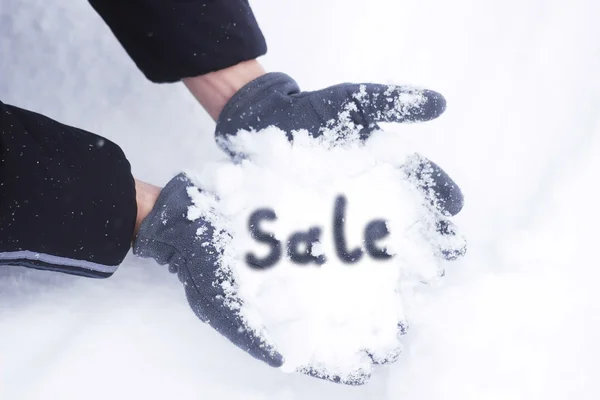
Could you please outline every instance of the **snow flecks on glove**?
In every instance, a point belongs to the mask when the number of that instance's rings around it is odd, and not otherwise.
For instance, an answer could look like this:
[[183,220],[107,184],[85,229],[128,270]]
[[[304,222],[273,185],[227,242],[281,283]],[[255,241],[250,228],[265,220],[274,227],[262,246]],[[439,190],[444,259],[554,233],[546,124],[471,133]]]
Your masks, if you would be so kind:
[[[368,380],[373,363],[395,362],[401,351],[400,337],[406,326],[403,297],[407,288],[438,280],[442,263],[432,250],[439,234],[428,227],[436,223],[429,204],[401,167],[413,153],[399,137],[382,131],[375,133],[369,141],[348,140],[331,147],[326,137],[314,137],[305,131],[294,132],[293,145],[282,130],[272,127],[259,132],[240,132],[231,138],[230,148],[242,149],[246,157],[238,163],[219,162],[208,165],[203,171],[188,172],[188,176],[205,190],[201,193],[195,189],[188,191],[194,203],[187,214],[190,219],[205,218],[219,231],[214,240],[217,248],[223,252],[222,271],[227,292],[231,297],[231,307],[237,307],[250,328],[260,332],[269,331],[269,339],[285,358],[284,371],[298,371],[350,384],[360,384]],[[268,246],[253,239],[248,228],[249,215],[262,208],[274,210],[277,220],[261,222],[261,229],[272,234],[282,244],[283,256],[278,263],[266,270],[255,270],[245,262],[248,252],[262,258],[270,252]],[[327,257],[324,264],[294,264],[287,255],[287,241],[293,233],[321,227],[321,236],[312,253]],[[358,262],[349,265],[337,256],[334,237],[334,201],[339,194],[345,196],[347,203],[344,231],[348,248],[363,247],[363,254]],[[390,234],[380,242],[393,257],[388,260],[376,260],[366,253],[364,242],[365,226],[374,219],[384,219]]]
[[238,289],[235,279],[234,266],[238,261],[230,230],[230,224],[226,216],[219,212],[220,206],[219,199],[205,191],[201,191],[196,187],[191,186],[186,190],[193,204],[188,209],[187,217],[191,222],[202,218],[214,227],[214,232],[211,242],[206,242],[206,228],[201,226],[196,233],[199,240],[197,245],[205,249],[212,246],[221,253],[219,267],[215,273],[217,280],[212,285],[220,285],[224,294],[224,304],[237,314],[244,325],[239,328],[253,332],[263,343],[272,346],[273,341],[269,336],[262,322],[256,318],[248,318],[252,313],[243,308],[244,303],[238,293]]
[[352,96],[360,105],[362,109],[370,111],[373,117],[377,121],[401,121],[421,107],[428,99],[424,94],[423,90],[412,86],[394,85],[387,85],[382,93],[375,92],[370,94],[367,90],[367,86],[363,84],[359,86],[359,91]]
[[[366,132],[371,132],[377,129],[377,122],[386,122],[399,121],[410,122],[413,115],[426,103],[427,99],[422,90],[411,86],[401,86],[395,85],[377,86],[378,92],[373,88],[367,91],[367,84],[358,85],[358,91],[349,95],[349,100],[343,104],[337,118],[327,121],[326,125],[320,129],[320,133],[326,137],[328,142],[335,144],[340,141],[355,140],[360,138]],[[356,121],[364,122],[362,124]]]
[[[239,308],[239,299],[237,298],[235,289],[231,283],[233,275],[230,267],[232,256],[228,250],[231,248],[232,236],[226,231],[226,220],[218,212],[218,199],[210,194],[205,192],[201,192],[198,188],[191,186],[186,189],[193,205],[188,208],[187,218],[192,221],[202,218],[211,224],[215,229],[211,242],[199,241],[199,246],[204,247],[213,246],[223,253],[221,259],[222,264],[217,272],[217,277],[225,282],[224,291],[227,297],[228,303],[232,308]],[[196,233],[198,238],[205,238],[206,227],[201,226]]]

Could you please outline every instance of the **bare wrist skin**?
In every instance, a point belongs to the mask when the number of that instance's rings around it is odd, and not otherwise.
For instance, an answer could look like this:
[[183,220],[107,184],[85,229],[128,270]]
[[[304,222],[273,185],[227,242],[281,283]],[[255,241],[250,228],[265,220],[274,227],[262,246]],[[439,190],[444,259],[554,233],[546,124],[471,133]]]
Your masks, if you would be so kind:
[[183,79],[184,84],[214,120],[217,120],[222,110],[231,97],[240,89],[248,83],[266,73],[264,69],[257,60],[249,60],[224,69],[195,77]]
[[135,182],[137,209],[137,214],[133,240],[137,235],[142,221],[146,218],[153,208],[160,193],[161,188],[136,179]]

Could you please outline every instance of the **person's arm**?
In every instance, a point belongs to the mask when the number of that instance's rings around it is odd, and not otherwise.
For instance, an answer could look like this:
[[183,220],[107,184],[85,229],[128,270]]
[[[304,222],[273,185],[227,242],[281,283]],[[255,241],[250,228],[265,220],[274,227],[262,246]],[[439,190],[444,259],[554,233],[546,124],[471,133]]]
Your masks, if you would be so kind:
[[266,53],[266,43],[247,0],[189,1],[159,0],[132,0],[127,2],[110,0],[90,0],[91,4],[105,21],[132,59],[149,80],[158,83],[182,81],[215,121],[228,100],[241,88],[259,76],[264,75],[265,71],[256,58]]
[[0,265],[14,265],[104,279],[112,275],[129,250],[137,228],[153,206],[160,189],[133,179],[130,169],[130,165],[120,148],[109,140],[83,130],[65,125],[39,114],[0,102]]
[[185,78],[194,77],[225,69],[248,60],[253,60],[267,52],[266,43],[247,0],[130,0],[126,1],[104,0],[89,0],[92,6],[104,20],[132,59],[149,80],[158,83],[176,82]]

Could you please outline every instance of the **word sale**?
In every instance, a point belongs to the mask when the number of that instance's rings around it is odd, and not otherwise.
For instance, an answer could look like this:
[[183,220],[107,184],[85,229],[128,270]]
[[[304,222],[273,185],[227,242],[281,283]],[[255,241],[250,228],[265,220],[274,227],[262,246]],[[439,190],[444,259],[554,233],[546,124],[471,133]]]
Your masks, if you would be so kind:
[[[246,256],[246,261],[249,266],[256,269],[267,269],[274,266],[280,261],[283,251],[281,242],[275,238],[273,234],[262,230],[260,226],[261,221],[273,221],[277,219],[275,212],[271,209],[262,208],[252,213],[249,219],[249,228],[252,237],[259,242],[266,244],[270,247],[270,252],[265,258],[259,258],[250,252]],[[320,242],[322,229],[315,226],[306,231],[300,231],[292,234],[287,241],[287,255],[294,263],[304,265],[312,263],[322,265],[327,261],[325,254],[315,255],[313,251],[313,244]],[[340,194],[335,201],[333,227],[334,242],[337,255],[344,262],[350,264],[358,262],[362,257],[364,252],[362,247],[357,247],[349,250],[344,232],[345,214],[347,199]],[[389,233],[385,221],[381,219],[375,219],[367,224],[364,231],[364,246],[367,253],[375,260],[386,260],[392,257],[383,247],[378,246],[377,242],[386,237]]]

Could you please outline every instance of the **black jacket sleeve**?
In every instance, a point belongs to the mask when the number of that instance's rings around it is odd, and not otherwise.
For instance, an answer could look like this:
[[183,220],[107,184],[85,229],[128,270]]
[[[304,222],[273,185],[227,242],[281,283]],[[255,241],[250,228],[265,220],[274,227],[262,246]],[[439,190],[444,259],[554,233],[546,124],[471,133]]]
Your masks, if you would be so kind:
[[141,71],[153,82],[174,82],[186,77],[192,77],[225,68],[250,59],[256,58],[266,53],[266,43],[247,0],[89,0],[91,4],[104,20]]
[[133,235],[137,211],[134,180],[129,163],[118,146],[106,139],[86,131],[65,125],[44,116],[0,102],[0,265],[15,265],[99,278],[104,278],[113,274],[128,252]]

